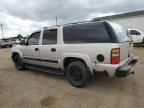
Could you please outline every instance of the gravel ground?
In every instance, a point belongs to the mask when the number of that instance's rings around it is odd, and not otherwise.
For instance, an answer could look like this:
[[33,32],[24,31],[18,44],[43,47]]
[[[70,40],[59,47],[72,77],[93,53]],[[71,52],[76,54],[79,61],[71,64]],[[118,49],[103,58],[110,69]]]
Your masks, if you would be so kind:
[[94,76],[93,80],[89,83],[88,83],[86,87],[82,88],[76,88],[70,85],[66,79],[62,76],[58,76],[50,74],[32,70],[18,71],[15,68],[14,64],[12,63],[10,49],[8,48],[4,49],[0,49],[0,108],[143,108],[144,106],[144,50],[144,46],[139,46],[134,48],[134,53],[139,56],[139,62],[136,68],[136,73],[125,78],[109,78],[104,76],[98,75]]

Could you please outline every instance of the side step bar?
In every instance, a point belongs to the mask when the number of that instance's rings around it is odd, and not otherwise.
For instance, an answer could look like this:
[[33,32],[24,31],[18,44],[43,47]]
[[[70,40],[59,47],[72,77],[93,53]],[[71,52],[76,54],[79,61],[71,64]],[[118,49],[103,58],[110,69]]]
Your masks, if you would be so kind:
[[60,75],[64,75],[64,71],[60,69],[49,68],[47,67],[34,65],[28,64],[26,64],[25,67],[29,69],[40,71],[49,73],[54,74]]

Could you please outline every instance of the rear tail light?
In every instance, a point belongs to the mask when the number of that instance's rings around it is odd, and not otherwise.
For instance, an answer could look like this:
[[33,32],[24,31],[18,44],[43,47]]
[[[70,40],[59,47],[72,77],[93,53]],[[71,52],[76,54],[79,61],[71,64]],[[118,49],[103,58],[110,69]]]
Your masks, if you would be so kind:
[[114,48],[113,50],[112,48],[111,55],[111,64],[119,64],[120,62],[120,48]]

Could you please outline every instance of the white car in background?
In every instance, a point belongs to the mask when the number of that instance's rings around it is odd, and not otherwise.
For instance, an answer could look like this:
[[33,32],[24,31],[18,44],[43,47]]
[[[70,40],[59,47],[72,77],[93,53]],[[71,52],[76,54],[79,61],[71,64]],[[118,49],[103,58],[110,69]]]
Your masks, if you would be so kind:
[[16,39],[15,43],[18,44],[20,44],[20,40],[18,39]]
[[144,32],[141,31],[137,29],[128,29],[129,33],[129,34],[131,37],[133,41],[133,43],[139,43],[144,44]]

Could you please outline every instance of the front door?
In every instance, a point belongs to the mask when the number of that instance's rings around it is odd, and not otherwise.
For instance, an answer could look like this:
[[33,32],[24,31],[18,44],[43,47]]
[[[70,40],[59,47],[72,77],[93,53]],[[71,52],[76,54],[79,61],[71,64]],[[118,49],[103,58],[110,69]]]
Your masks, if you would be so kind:
[[59,67],[58,63],[59,64],[57,55],[58,51],[57,37],[58,33],[57,34],[57,29],[47,29],[43,31],[42,44],[40,47],[40,51],[41,65],[53,68],[59,68]]
[[23,59],[26,64],[27,63],[31,64],[40,65],[40,55],[39,46],[40,32],[35,32],[37,33],[33,33],[29,38],[27,41],[27,45],[25,47],[24,45],[22,49]]

